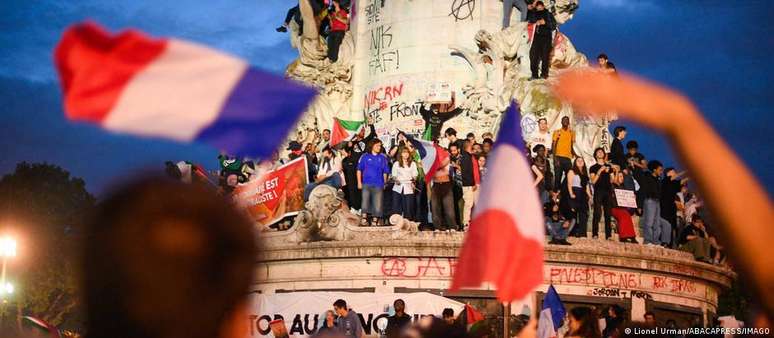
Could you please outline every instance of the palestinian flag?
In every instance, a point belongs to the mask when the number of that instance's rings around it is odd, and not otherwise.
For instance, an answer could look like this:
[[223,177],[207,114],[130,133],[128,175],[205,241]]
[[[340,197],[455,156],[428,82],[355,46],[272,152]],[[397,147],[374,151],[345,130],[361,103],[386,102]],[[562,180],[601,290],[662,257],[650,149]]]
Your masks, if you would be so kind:
[[34,328],[43,332],[47,332],[51,338],[61,338],[59,330],[54,326],[41,319],[30,316],[24,316],[23,319],[28,325]]
[[466,303],[464,308],[458,317],[457,323],[465,328],[467,332],[472,332],[482,326],[484,318],[482,314],[473,307]]
[[347,141],[351,139],[355,135],[359,133],[364,127],[366,121],[356,121],[342,120],[334,117],[334,124],[331,137],[330,144],[332,146],[338,145],[339,143]]

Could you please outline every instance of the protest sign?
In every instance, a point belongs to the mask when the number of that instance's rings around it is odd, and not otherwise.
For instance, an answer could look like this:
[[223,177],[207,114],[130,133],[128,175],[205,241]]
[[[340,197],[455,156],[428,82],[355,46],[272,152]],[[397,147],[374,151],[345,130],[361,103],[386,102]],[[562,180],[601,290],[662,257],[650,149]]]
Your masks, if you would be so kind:
[[270,225],[287,216],[294,215],[304,209],[304,189],[308,182],[307,165],[305,156],[300,157],[272,171],[267,172],[258,179],[236,187],[233,195],[238,205],[246,209],[251,217],[258,223],[264,225]]
[[622,189],[615,189],[615,195],[618,207],[627,208],[637,208],[637,204],[636,197],[634,191]]

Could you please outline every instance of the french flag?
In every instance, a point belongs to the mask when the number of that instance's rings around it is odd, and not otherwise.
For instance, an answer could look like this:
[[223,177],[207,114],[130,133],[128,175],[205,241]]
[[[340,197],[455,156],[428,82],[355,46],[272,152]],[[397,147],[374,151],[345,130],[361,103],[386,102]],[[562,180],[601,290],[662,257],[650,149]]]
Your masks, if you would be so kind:
[[539,314],[537,337],[542,338],[553,338],[557,337],[557,332],[562,325],[566,314],[565,307],[553,285],[550,285],[544,298],[541,312]]
[[436,171],[444,165],[444,161],[449,158],[449,154],[446,150],[434,143],[429,141],[417,139],[407,135],[407,138],[418,152],[419,153],[426,179],[425,179],[428,184],[430,183]]
[[515,102],[506,112],[494,147],[489,156],[487,177],[483,182],[478,201],[461,250],[451,289],[456,290],[467,287],[479,287],[486,282],[493,283],[497,289],[496,294],[499,301],[510,302],[522,299],[540,285],[543,279],[543,245],[545,234],[542,207],[536,190],[533,186],[533,177],[525,155],[525,149],[520,126],[520,112]]
[[93,123],[111,131],[149,137],[159,137],[185,142],[203,142],[235,155],[256,156],[267,156],[277,148],[316,94],[315,89],[251,68],[244,60],[192,43],[175,39],[154,39],[136,30],[129,30],[113,35],[94,23],[88,22],[72,26],[66,30],[55,50],[55,60],[64,94],[64,109],[68,119]]

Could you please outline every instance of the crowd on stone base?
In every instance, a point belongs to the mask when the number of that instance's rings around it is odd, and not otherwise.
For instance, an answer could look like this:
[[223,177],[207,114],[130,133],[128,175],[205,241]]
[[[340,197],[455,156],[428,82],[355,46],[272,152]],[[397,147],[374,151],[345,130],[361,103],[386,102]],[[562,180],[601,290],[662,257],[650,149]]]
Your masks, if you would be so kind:
[[[591,237],[597,238],[603,235],[606,240],[612,239],[614,229],[620,242],[638,243],[635,218],[639,220],[639,231],[645,245],[679,249],[692,253],[697,260],[718,264],[725,261],[724,251],[713,232],[705,227],[703,204],[697,195],[689,189],[688,178],[684,178],[685,172],[679,172],[674,168],[667,168],[658,160],[649,160],[640,152],[638,143],[633,140],[623,143],[628,132],[624,126],[615,127],[609,153],[598,147],[594,152],[595,163],[589,166],[585,162],[584,158],[573,153],[575,136],[567,116],[561,120],[562,127],[550,133],[548,129],[547,119],[541,118],[538,122],[538,130],[530,136],[527,144],[533,154],[531,167],[535,179],[534,183],[545,206],[546,229],[552,238],[550,244],[570,245],[566,237],[587,237],[589,232],[588,221],[591,212]],[[634,195],[634,201],[617,201],[618,197],[625,199],[627,195]],[[600,229],[600,221],[605,225]]]
[[[665,168],[659,160],[649,160],[640,152],[638,143],[632,139],[624,144],[628,130],[622,126],[614,128],[610,152],[598,147],[594,152],[595,163],[589,165],[573,152],[575,135],[571,128],[569,117],[563,117],[562,128],[549,132],[546,118],[538,120],[538,129],[528,137],[527,146],[536,189],[544,206],[547,233],[551,238],[549,244],[569,245],[568,237],[585,237],[613,239],[615,234],[620,242],[638,243],[636,238],[641,237],[645,245],[679,249],[692,253],[697,260],[717,264],[725,262],[724,251],[713,231],[706,226],[702,201],[690,188],[685,173],[672,168]],[[481,182],[486,176],[487,157],[493,146],[492,134],[486,133],[481,141],[471,132],[462,140],[453,128],[446,128],[441,138],[449,158],[432,177],[426,177],[413,137],[400,132],[387,148],[377,136],[373,124],[369,125],[347,142],[330,146],[330,131],[326,129],[312,137],[310,142],[290,141],[286,158],[281,159],[276,154],[272,159],[256,163],[223,155],[219,156],[221,168],[218,175],[222,192],[229,193],[237,185],[259,177],[261,173],[303,156],[307,161],[310,182],[305,191],[305,201],[316,186],[325,184],[339,189],[347,207],[361,217],[360,226],[387,226],[392,215],[421,224],[419,230],[462,231],[470,224]],[[634,196],[636,207],[616,200],[627,195]]]
[[330,146],[330,131],[324,130],[319,137],[315,134],[314,140],[303,145],[298,141],[291,141],[288,148],[289,154],[287,160],[280,160],[279,164],[305,155],[310,173],[305,199],[317,185],[325,184],[341,190],[347,206],[355,213],[361,215],[360,226],[376,226],[387,225],[390,216],[399,215],[404,219],[422,224],[421,230],[460,231],[469,225],[481,180],[486,175],[486,157],[493,144],[490,132],[480,143],[473,133],[469,133],[465,139],[458,139],[456,130],[448,127],[444,132],[444,139],[449,145],[444,149],[448,154],[447,159],[432,177],[426,177],[421,160],[420,152],[413,137],[400,131],[387,148],[377,136],[374,126],[370,123],[365,129],[370,130],[366,136],[364,131],[345,142]]

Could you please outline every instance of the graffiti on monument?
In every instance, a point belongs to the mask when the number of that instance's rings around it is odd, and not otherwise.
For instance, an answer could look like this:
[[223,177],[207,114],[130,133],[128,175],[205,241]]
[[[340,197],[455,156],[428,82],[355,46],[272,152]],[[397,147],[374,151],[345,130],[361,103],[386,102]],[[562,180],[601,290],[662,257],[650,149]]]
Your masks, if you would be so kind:
[[421,109],[423,102],[412,98],[417,95],[406,95],[410,88],[415,90],[422,84],[406,79],[399,79],[386,82],[377,85],[366,91],[363,103],[363,114],[371,119],[375,124],[377,134],[386,142],[395,137],[399,130],[416,137],[421,136],[424,129],[424,121],[421,115]]
[[381,11],[384,5],[384,0],[370,0],[365,7],[365,11],[367,20],[367,24],[370,25],[374,23],[377,23],[381,21]]
[[473,15],[476,5],[476,0],[454,0],[451,4],[451,11],[449,15],[454,17],[456,21],[462,21],[468,19],[473,20]]
[[[620,271],[590,267],[546,266],[544,282],[548,284],[559,285],[574,285],[587,286],[585,293],[590,296],[621,298],[635,298],[647,300],[654,300],[653,293],[668,294],[674,294],[697,297],[708,297],[713,291],[703,285],[690,280],[668,276],[648,274],[643,274],[638,272]],[[382,277],[393,278],[409,278],[440,277],[449,278],[453,277],[457,264],[457,258],[415,257],[384,257],[379,268]]]
[[370,58],[368,63],[369,69],[369,74],[373,75],[396,70],[400,68],[400,50],[393,46],[394,36],[391,25],[380,25],[370,30],[371,43],[369,44]]
[[381,270],[383,277],[413,278],[418,277],[428,277],[432,276],[441,277],[453,277],[457,262],[455,258],[415,257],[387,257],[383,259]]
[[606,297],[615,298],[620,298],[624,299],[629,298],[638,298],[648,300],[653,300],[653,296],[649,293],[644,291],[632,290],[624,290],[617,288],[592,288],[587,291],[587,295],[592,296]]
[[600,286],[607,288],[634,289],[665,293],[675,293],[699,296],[704,296],[705,290],[693,281],[685,279],[672,277],[611,270],[587,267],[550,267],[547,278],[550,283],[557,284]]

